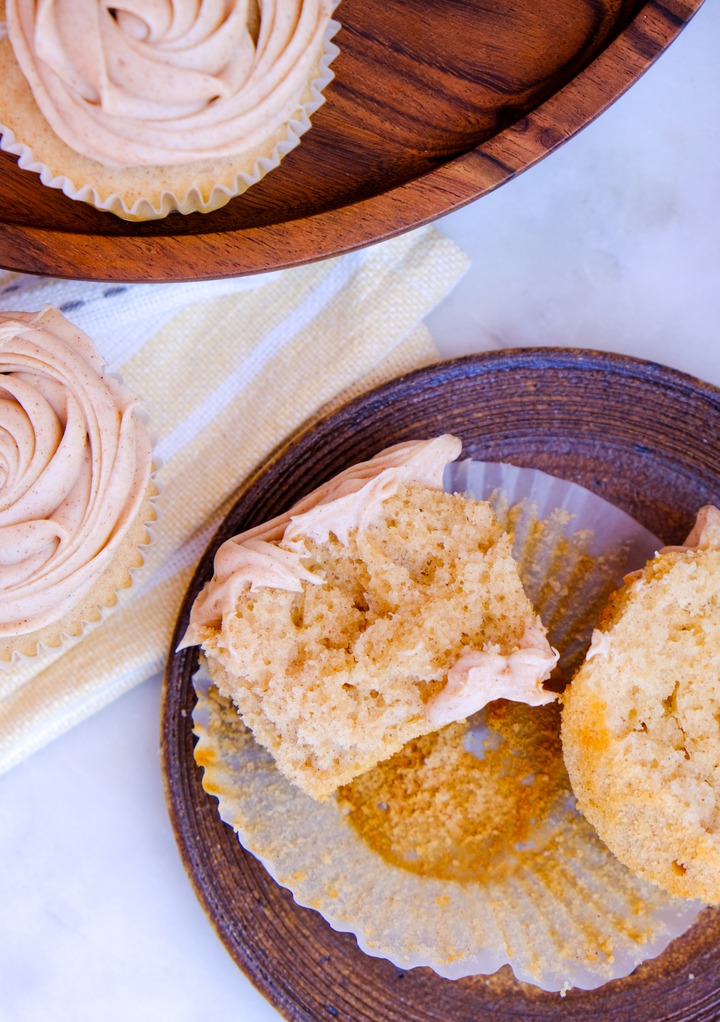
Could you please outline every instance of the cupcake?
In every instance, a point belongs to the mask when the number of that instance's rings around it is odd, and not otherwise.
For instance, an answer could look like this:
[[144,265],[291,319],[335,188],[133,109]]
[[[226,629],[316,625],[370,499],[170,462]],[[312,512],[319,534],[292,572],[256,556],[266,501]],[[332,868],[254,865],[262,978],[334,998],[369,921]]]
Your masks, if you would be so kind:
[[562,736],[564,756],[579,807],[614,854],[633,871],[679,897],[720,904],[720,521],[720,511],[711,506],[701,509],[697,523],[684,547],[662,549],[640,572],[632,574],[612,598],[595,632],[587,658],[564,697]]
[[90,339],[66,320],[58,310],[47,307],[41,313],[0,313],[0,663],[9,665],[17,655],[34,655],[40,647],[56,648],[102,617],[103,609],[115,604],[118,592],[131,584],[131,571],[142,563],[141,547],[149,542],[147,524],[155,519],[150,438],[135,397],[119,380],[104,373],[102,359]]
[[558,659],[522,587],[509,542],[488,503],[442,491],[444,468],[460,454],[461,440],[445,435],[432,440],[399,444],[344,472],[280,518],[227,541],[216,553],[214,576],[195,602],[184,644],[200,643],[219,691],[233,699],[244,721],[287,777],[315,799],[324,799],[355,777],[398,751],[407,741],[472,715],[493,699],[504,698],[541,706],[557,697],[542,686]]
[[310,117],[323,101],[322,90],[332,77],[328,66],[338,50],[329,42],[338,25],[330,19],[335,0],[291,0],[279,5],[260,0],[251,3],[146,5],[75,4],[70,0],[38,5],[30,0],[0,0],[0,21],[6,18],[7,34],[0,42],[0,130],[3,149],[20,156],[20,166],[40,173],[42,182],[131,221],[159,218],[176,209],[184,213],[217,209],[276,167],[310,126]]

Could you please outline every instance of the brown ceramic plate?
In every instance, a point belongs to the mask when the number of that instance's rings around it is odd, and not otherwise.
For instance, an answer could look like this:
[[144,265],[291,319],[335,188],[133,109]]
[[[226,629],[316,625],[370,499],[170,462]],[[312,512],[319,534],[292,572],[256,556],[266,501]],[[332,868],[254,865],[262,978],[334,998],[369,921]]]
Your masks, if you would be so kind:
[[[668,544],[683,540],[701,504],[720,501],[720,390],[656,364],[608,354],[561,349],[527,349],[465,357],[404,376],[360,398],[288,441],[240,490],[240,496],[202,560],[182,608],[172,649],[184,632],[191,602],[211,573],[214,550],[225,538],[275,515],[340,470],[394,442],[452,431],[463,439],[464,455],[539,468],[588,487],[635,517]],[[335,1018],[368,1022],[462,1022],[564,1019],[587,1022],[716,1022],[720,1015],[720,911],[709,910],[659,958],[638,968],[633,975],[590,992],[572,989],[564,999],[516,982],[507,966],[494,976],[448,982],[426,968],[402,972],[386,961],[363,955],[351,935],[334,932],[318,913],[299,906],[240,845],[234,832],[219,820],[216,800],[205,793],[194,761],[191,714],[195,699],[191,681],[198,655],[193,649],[169,656],[165,681],[163,715],[163,758],[169,808],[182,856],[199,898],[234,960],[286,1018],[306,1022]]]
[[0,266],[24,271],[98,280],[178,280],[230,276],[294,265],[362,246],[427,222],[495,188],[559,146],[620,96],[672,41],[703,0],[451,0],[342,0],[336,16],[343,26],[336,40],[342,52],[333,65],[337,80],[326,90],[327,104],[313,117],[313,128],[277,170],[225,208],[208,215],[172,216],[150,224],[129,224],[41,185],[37,175],[18,169],[15,158],[0,152]]

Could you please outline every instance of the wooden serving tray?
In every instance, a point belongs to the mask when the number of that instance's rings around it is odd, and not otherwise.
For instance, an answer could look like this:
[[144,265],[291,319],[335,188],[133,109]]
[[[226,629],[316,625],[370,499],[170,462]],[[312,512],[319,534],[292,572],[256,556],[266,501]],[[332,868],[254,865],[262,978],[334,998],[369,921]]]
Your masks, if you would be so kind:
[[332,65],[337,79],[326,89],[327,104],[314,116],[312,129],[278,169],[223,209],[210,214],[172,215],[160,221],[131,225],[41,185],[36,175],[19,169],[13,156],[0,152],[0,266],[29,272],[101,280],[146,281],[197,279],[245,274],[294,265],[357,248],[435,219],[495,188],[555,149],[617,99],[651,64],[701,5],[702,0],[342,0],[336,14],[343,27],[335,39],[342,52]]
[[[291,440],[241,488],[239,498],[200,563],[181,612],[171,651],[184,633],[192,601],[212,572],[213,554],[220,542],[285,510],[300,497],[352,463],[369,457],[393,443],[452,431],[463,439],[463,456],[535,467],[585,486],[633,516],[666,543],[682,542],[702,504],[720,502],[720,445],[710,439],[720,437],[720,390],[676,371],[627,357],[565,349],[526,349],[470,356],[414,372],[359,398]],[[284,1017],[299,1022],[339,1019],[349,1022],[546,1022],[716,1022],[720,1017],[720,910],[706,910],[691,929],[655,960],[644,963],[633,974],[592,991],[570,990],[565,998],[516,982],[507,966],[494,976],[448,981],[423,968],[401,971],[387,961],[363,955],[351,935],[334,932],[318,913],[298,905],[241,846],[233,830],[220,821],[216,800],[205,792],[193,757],[192,712],[195,701],[192,678],[197,661],[196,648],[168,655],[162,716],[163,761],[168,806],[182,857],[197,894],[232,957]]]

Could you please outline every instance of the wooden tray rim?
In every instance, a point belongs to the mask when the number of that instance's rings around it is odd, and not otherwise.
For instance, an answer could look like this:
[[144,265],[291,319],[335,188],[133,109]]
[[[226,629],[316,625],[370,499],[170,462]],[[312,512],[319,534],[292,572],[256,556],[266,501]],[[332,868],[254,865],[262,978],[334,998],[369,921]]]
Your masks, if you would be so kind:
[[[461,207],[502,185],[544,158],[606,110],[653,64],[700,8],[704,0],[649,0],[630,22],[587,67],[532,112],[476,147],[427,173],[364,200],[309,216],[264,226],[194,234],[116,235],[0,223],[0,254],[10,269],[105,281],[179,281],[237,276],[291,267],[348,252],[387,239],[420,226]],[[182,245],[182,268],[171,274],[158,272],[155,260],[171,260],[177,245]],[[52,266],[38,269],[33,254],[39,249],[46,256],[53,252]],[[99,237],[105,242],[100,273],[92,243]],[[424,211],[410,218],[407,211],[416,207]],[[128,254],[133,256],[132,273],[128,269]]]

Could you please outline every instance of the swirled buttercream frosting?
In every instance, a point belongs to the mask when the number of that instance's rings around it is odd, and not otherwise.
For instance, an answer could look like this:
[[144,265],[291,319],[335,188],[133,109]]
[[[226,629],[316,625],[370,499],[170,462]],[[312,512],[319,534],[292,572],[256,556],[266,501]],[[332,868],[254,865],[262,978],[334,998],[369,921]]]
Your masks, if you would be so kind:
[[83,598],[110,563],[139,514],[147,496],[151,472],[151,445],[146,426],[138,414],[137,399],[120,381],[104,373],[102,360],[91,340],[54,309],[46,308],[41,313],[0,313],[0,638],[23,635],[56,623]]
[[243,153],[260,144],[294,115],[318,59],[333,6],[327,0],[119,0],[7,0],[7,30],[18,63],[33,92],[36,103],[53,131],[72,149],[107,166],[164,166]]

